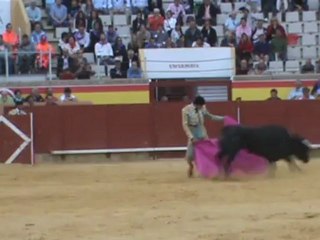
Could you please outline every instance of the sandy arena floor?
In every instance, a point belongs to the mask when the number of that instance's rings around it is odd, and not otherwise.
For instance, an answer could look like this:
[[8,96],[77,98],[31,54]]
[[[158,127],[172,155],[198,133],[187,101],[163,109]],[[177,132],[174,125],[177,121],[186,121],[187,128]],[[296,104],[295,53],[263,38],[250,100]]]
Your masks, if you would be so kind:
[[43,164],[35,167],[15,165],[7,166],[0,164],[0,240],[150,240],[281,240],[316,240],[320,238],[320,161],[315,161],[303,166],[304,174],[290,174],[286,165],[281,165],[275,179],[267,179],[226,182],[210,181],[197,178],[191,180],[186,178],[184,161],[165,161],[101,164]]

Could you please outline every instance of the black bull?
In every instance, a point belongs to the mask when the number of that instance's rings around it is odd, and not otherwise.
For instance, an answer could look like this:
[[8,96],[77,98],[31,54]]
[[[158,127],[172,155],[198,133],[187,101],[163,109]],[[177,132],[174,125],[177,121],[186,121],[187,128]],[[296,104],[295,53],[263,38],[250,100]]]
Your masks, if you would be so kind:
[[270,174],[274,174],[276,166],[276,162],[281,159],[285,160],[289,164],[290,170],[295,171],[300,170],[291,157],[294,156],[306,164],[309,160],[309,155],[311,147],[308,141],[297,135],[291,135],[284,127],[272,125],[257,127],[231,126],[227,126],[223,128],[221,136],[219,139],[220,151],[218,154],[219,158],[224,162],[224,168],[226,176],[228,176],[230,172],[230,166],[236,155],[241,149],[245,149],[252,153],[265,158],[269,161],[271,168]]

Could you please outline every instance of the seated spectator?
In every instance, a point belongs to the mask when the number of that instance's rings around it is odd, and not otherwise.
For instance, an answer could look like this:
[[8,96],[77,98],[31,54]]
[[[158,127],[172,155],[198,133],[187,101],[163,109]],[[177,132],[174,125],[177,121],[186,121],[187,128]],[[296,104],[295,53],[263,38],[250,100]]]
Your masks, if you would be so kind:
[[151,36],[150,32],[146,29],[144,25],[142,25],[141,24],[140,29],[137,33],[136,39],[138,47],[140,48],[144,48],[144,47],[149,41],[151,37]]
[[132,0],[131,3],[131,12],[134,14],[142,13],[145,15],[143,16],[148,16],[149,12],[148,5],[148,0]]
[[[132,49],[129,49],[127,53],[127,58],[125,58],[123,59],[121,68],[122,68],[124,72],[127,72],[130,67],[131,67],[133,62],[139,63],[139,59],[137,53],[136,55]],[[138,65],[139,67],[139,64]]]
[[117,32],[114,28],[113,25],[109,25],[108,28],[108,30],[106,32],[106,37],[109,43],[113,45],[114,44],[115,44],[117,38],[119,37]]
[[121,57],[121,59],[123,59],[127,58],[127,53],[126,46],[123,44],[122,39],[121,37],[117,37],[117,38],[114,45],[113,44],[113,49],[114,57]]
[[86,31],[87,27],[87,20],[86,16],[82,10],[78,11],[78,12],[75,17],[75,27],[78,31],[80,27],[83,26],[85,29]]
[[94,29],[90,32],[90,42],[89,47],[85,50],[88,52],[92,52],[94,53],[95,46],[100,40],[102,34],[104,34],[102,25],[97,21],[94,25]]
[[181,0],[181,3],[183,6],[186,14],[192,14],[194,13],[193,9],[194,11],[194,1],[192,0]]
[[32,0],[30,4],[31,5],[26,8],[27,15],[28,15],[32,30],[33,28],[34,30],[34,24],[41,21],[42,17],[41,9],[36,6],[36,1],[34,0]]
[[255,70],[255,74],[258,75],[263,75],[267,69],[267,66],[265,62],[263,62],[265,61],[260,59],[258,63],[257,65],[256,63]]
[[176,43],[176,48],[185,48],[186,45],[185,38],[184,36],[181,36]]
[[224,38],[222,39],[221,44],[220,46],[223,47],[234,47],[234,49],[237,45],[235,34],[235,33],[231,31],[227,31],[225,34]]
[[15,108],[9,111],[8,114],[8,115],[12,116],[27,115],[27,114],[23,109],[23,103],[18,102],[15,104]]
[[240,24],[236,29],[236,36],[238,43],[242,37],[242,36],[245,32],[246,35],[251,37],[252,33],[251,27],[247,24],[247,20],[245,18],[241,18]]
[[56,99],[52,94],[47,94],[45,101],[46,102],[46,106],[56,106],[58,101]]
[[36,45],[41,42],[40,41],[40,40],[43,35],[46,35],[46,33],[42,30],[40,22],[36,22],[34,25],[34,31],[32,32],[31,39],[32,43]]
[[166,19],[164,21],[164,28],[168,35],[169,36],[170,36],[173,29],[175,29],[175,28],[177,21],[174,17],[173,19],[173,15],[171,11],[168,11],[166,14]]
[[94,9],[95,9],[100,12],[105,14],[106,12],[107,14],[108,5],[108,1],[106,0],[93,0],[92,3],[93,1],[93,5]]
[[66,6],[61,3],[61,0],[56,0],[56,3],[51,6],[50,12],[50,16],[52,23],[54,27],[67,27],[68,25],[68,11]]
[[229,16],[226,21],[224,25],[224,26],[227,31],[231,31],[235,32],[237,27],[241,24],[240,23],[237,19],[236,16],[237,18],[237,12],[235,11],[233,11]]
[[14,32],[12,28],[12,24],[10,23],[9,22],[6,26],[6,31],[2,34],[4,43],[8,45],[9,50],[15,53],[17,52],[19,45],[19,39],[18,35]]
[[137,14],[136,18],[133,20],[132,25],[132,33],[135,34],[139,31],[141,25],[146,25],[146,22],[144,18],[143,17],[142,13],[139,11]]
[[[90,18],[91,16],[92,11],[96,8],[94,6],[92,0],[85,0],[87,1],[82,1],[83,5],[82,3],[81,9],[85,15],[87,17],[85,18]],[[97,7],[96,9],[98,9]]]
[[[73,75],[71,74],[73,74],[75,70],[75,66],[74,62],[75,62],[73,58],[69,56],[68,50],[64,50],[62,54],[58,57],[57,64],[57,71],[56,75],[61,79],[63,78],[63,74]],[[74,76],[73,78],[70,79],[74,79]]]
[[278,19],[275,17],[274,16],[271,20],[271,22],[267,29],[267,41],[271,41],[276,35],[277,30],[281,32],[281,35],[285,38],[287,37],[286,34],[285,30],[279,23]]
[[315,69],[314,65],[312,63],[311,59],[307,59],[305,63],[301,68],[301,73],[303,74],[314,73]]
[[250,73],[250,68],[248,64],[247,60],[243,59],[240,61],[240,65],[237,67],[236,72],[237,75],[248,75],[249,71]]
[[13,99],[15,104],[19,103],[23,103],[22,104],[26,101],[25,100],[22,95],[22,93],[20,89],[18,89],[14,91],[14,97]]
[[149,49],[150,48],[158,48],[159,47],[157,43],[155,38],[152,36],[149,41],[146,45],[145,48]]
[[60,100],[62,102],[77,102],[77,98],[72,94],[72,92],[71,88],[68,87],[64,89],[64,93],[65,94],[61,95]]
[[171,38],[168,38],[166,42],[164,47],[167,48],[176,48],[176,44],[173,42]]
[[130,1],[122,0],[108,0],[108,11],[112,13],[113,14],[121,14],[125,13],[126,9],[130,7],[131,3]]
[[320,94],[320,78],[314,85],[311,91],[311,93],[315,98],[319,98]]
[[125,78],[127,77],[125,72],[121,69],[121,60],[119,59],[115,59],[115,66],[114,68],[110,70],[110,75],[112,79],[119,78]]
[[270,92],[270,97],[266,100],[280,100],[282,99],[278,97],[278,93],[277,89],[271,89]]
[[45,71],[49,69],[49,64],[51,60],[55,53],[54,49],[51,44],[47,41],[47,37],[42,35],[40,43],[36,46],[36,49],[38,53],[37,58],[37,65],[39,69]]
[[295,87],[290,93],[288,99],[291,100],[295,100],[299,99],[303,95],[302,91],[304,87],[302,82],[301,80],[297,80],[295,83],[296,86]]
[[86,52],[87,51],[90,44],[90,37],[89,33],[84,30],[86,29],[84,25],[80,25],[79,27],[78,25],[78,31],[75,32],[74,35],[76,41],[79,45],[81,50],[84,52]]
[[176,19],[178,24],[183,25],[183,19],[185,15],[186,15],[185,10],[183,6],[180,1],[181,0],[174,0],[174,3],[171,3],[168,5],[167,12],[169,11],[173,13],[173,18],[175,18]]
[[[76,17],[78,14],[78,13],[81,9],[81,7],[77,0],[71,0],[71,5],[69,9],[69,7],[67,7],[68,11],[68,18],[69,22],[73,25],[75,23]],[[69,3],[70,1],[70,0],[68,1]]]
[[263,34],[267,35],[267,29],[263,27],[263,24],[264,20],[258,20],[256,26],[253,31],[252,34],[252,39],[253,43],[257,43],[259,41],[259,37]]
[[202,37],[199,37],[194,43],[193,41],[192,47],[205,48],[211,47],[208,43],[204,42]]
[[33,88],[31,94],[27,96],[25,100],[31,105],[35,102],[37,103],[42,102],[44,102],[44,99],[39,92],[39,89],[37,88]]
[[272,57],[273,61],[275,59],[279,59],[284,61],[286,60],[287,50],[287,40],[280,29],[277,29],[276,32],[275,36],[273,37],[271,41]]
[[161,48],[164,47],[168,38],[168,34],[165,31],[163,27],[164,26],[159,26],[159,28],[156,32],[152,34],[152,36],[156,41],[157,47]]
[[243,33],[240,40],[239,44],[237,48],[237,53],[240,60],[244,59],[248,61],[249,63],[252,59],[252,54],[254,50],[254,47],[251,41],[246,33]]
[[[95,10],[93,10],[90,17],[88,18],[87,25],[87,32],[89,32],[93,30],[101,32],[103,32],[103,24],[101,18],[99,17],[99,13]],[[98,25],[95,24],[97,23]]]
[[258,61],[262,60],[267,64],[269,61],[269,56],[271,53],[271,47],[269,43],[267,41],[266,43],[266,38],[265,34],[261,34],[257,43],[255,43],[254,48],[254,52],[255,60]]
[[276,0],[276,7],[277,11],[283,14],[283,13],[287,12],[289,7],[288,0]]
[[196,15],[197,24],[201,26],[204,24],[205,20],[210,20],[212,24],[213,25],[215,26],[217,22],[216,21],[217,14],[221,13],[219,8],[214,5],[210,0],[203,0],[203,2],[204,3],[200,4],[197,16]]
[[13,105],[15,104],[14,101],[13,97],[6,91],[1,91],[0,94],[0,105],[6,105],[4,106]]
[[[163,16],[165,16],[165,13],[163,9],[163,5],[162,0],[148,0],[148,12],[151,13],[153,12],[155,8],[161,9],[160,10],[160,14]],[[144,18],[147,19],[147,16]]]
[[307,87],[303,87],[302,92],[302,96],[299,97],[298,100],[313,100],[316,98],[310,94],[310,89]]
[[137,62],[133,61],[135,62],[132,62],[132,66],[128,69],[127,74],[127,78],[131,79],[138,78],[142,78],[142,72],[141,70],[138,66]]
[[[6,67],[5,53],[6,51],[10,51],[10,49],[9,45],[5,44],[3,40],[3,36],[1,34],[0,36],[0,75],[2,75],[6,73],[6,70],[5,65]],[[14,59],[12,54],[9,54],[8,56],[9,70],[9,74],[13,74],[14,72]]]
[[50,98],[54,101],[57,102],[58,100],[58,98],[54,96],[54,93],[53,88],[49,87],[48,89],[47,87],[45,100],[46,100],[47,102],[48,98]]
[[158,30],[161,25],[161,28],[164,24],[164,18],[160,15],[160,11],[157,7],[155,10],[154,8],[154,12],[152,16],[151,14],[148,19],[149,27],[150,31],[156,31]]
[[200,36],[201,38],[201,32],[197,27],[196,23],[194,19],[191,19],[189,23],[189,28],[186,30],[185,35],[185,41],[186,47],[191,47],[194,41],[195,42]]
[[182,31],[181,25],[177,24],[176,24],[174,29],[172,30],[171,34],[171,38],[174,43],[177,44],[177,43],[182,36],[184,35]]
[[70,36],[68,40],[68,44],[66,44],[65,49],[68,53],[68,55],[72,58],[77,58],[81,52],[81,50],[80,46],[77,41],[76,41],[74,36]]
[[20,44],[18,54],[18,58],[19,72],[22,73],[27,73],[31,71],[33,69],[35,60],[36,53],[35,50],[35,46],[30,40],[28,35],[23,35],[22,39],[22,43]]
[[58,45],[59,51],[62,55],[62,52],[66,50],[68,44],[69,38],[70,37],[68,33],[67,32],[63,32],[62,34],[61,32],[61,38],[59,40]]
[[309,7],[308,6],[308,1],[306,0],[291,0],[291,7],[292,11],[295,11],[296,10],[300,12],[304,11],[308,11]]
[[109,64],[113,64],[113,57],[114,55],[112,47],[110,43],[108,42],[104,33],[103,32],[100,36],[100,41],[96,43],[95,48],[95,54],[99,61],[98,63],[105,66],[105,73],[107,77],[108,75],[108,70],[107,65]]
[[203,37],[205,42],[207,43],[212,47],[216,46],[217,44],[217,35],[216,31],[211,25],[211,24],[210,20],[206,20],[205,23],[204,27],[202,28],[201,33]]
[[80,65],[78,69],[75,74],[78,80],[79,79],[90,79],[95,73],[92,69],[91,65],[88,63],[86,58],[82,58],[80,62]]

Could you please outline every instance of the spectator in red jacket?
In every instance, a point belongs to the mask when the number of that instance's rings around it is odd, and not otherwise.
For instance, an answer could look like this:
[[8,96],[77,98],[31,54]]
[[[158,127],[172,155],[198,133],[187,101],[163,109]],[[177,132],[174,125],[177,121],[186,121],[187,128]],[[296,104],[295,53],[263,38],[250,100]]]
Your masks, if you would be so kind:
[[154,9],[154,14],[148,18],[149,27],[150,31],[152,31],[156,32],[159,28],[160,26],[161,28],[164,24],[164,19],[162,15],[161,17],[160,10],[157,8]]
[[277,29],[278,30],[281,31],[282,35],[286,38],[286,33],[284,27],[279,23],[277,18],[275,17],[271,19],[271,22],[267,29],[267,40],[268,42],[271,41],[276,34]]
[[238,56],[240,60],[244,59],[248,61],[249,63],[252,58],[252,54],[254,50],[254,46],[247,34],[243,33],[240,40],[237,51],[238,52]]

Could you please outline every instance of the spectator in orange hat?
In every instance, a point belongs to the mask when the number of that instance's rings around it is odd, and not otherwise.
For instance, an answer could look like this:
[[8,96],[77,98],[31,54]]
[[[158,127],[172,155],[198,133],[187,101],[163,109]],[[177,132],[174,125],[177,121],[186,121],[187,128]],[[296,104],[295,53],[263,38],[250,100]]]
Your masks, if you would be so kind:
[[36,49],[38,53],[37,60],[37,64],[40,69],[47,70],[49,69],[50,57],[49,51],[50,52],[52,57],[55,53],[53,46],[47,41],[47,37],[44,35],[43,35],[40,42],[37,46]]

